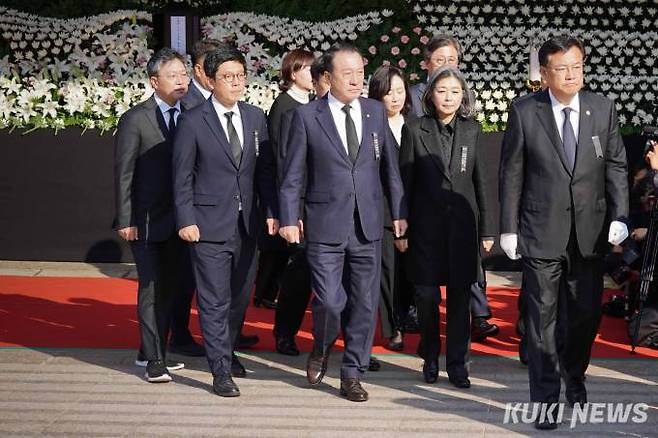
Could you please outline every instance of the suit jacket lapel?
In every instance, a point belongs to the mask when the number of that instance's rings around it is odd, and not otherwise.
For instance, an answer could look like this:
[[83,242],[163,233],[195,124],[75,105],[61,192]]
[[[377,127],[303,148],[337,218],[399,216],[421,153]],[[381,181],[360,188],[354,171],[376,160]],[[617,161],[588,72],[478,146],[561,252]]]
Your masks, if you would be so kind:
[[227,136],[219,120],[218,115],[211,101],[209,99],[204,105],[203,115],[204,119],[220,145],[231,161],[236,168],[240,167],[235,162]]
[[577,145],[576,160],[574,170],[579,168],[578,163],[588,157],[595,157],[597,152],[591,151],[593,144],[592,140],[593,128],[593,123],[592,116],[594,109],[589,103],[585,93],[580,93],[579,98],[580,102],[579,125],[579,129]]
[[256,127],[254,121],[250,116],[250,111],[246,108],[246,104],[242,102],[238,102],[238,105],[242,121],[243,135],[244,142],[242,146],[242,162],[243,162],[250,157],[255,157],[254,134]]
[[[367,152],[362,150],[367,149],[368,142],[368,138],[372,137],[372,132],[374,132],[371,126],[371,118],[374,116],[366,100],[362,98],[359,98],[361,108],[362,126],[362,137],[359,148],[356,161],[358,163],[362,155],[367,155]],[[383,141],[383,138],[378,141]]]
[[331,111],[329,107],[328,100],[325,96],[319,103],[316,118],[318,121],[321,128],[334,146],[341,157],[351,165],[352,163],[339,136]]
[[450,173],[441,148],[438,129],[435,120],[429,117],[423,117],[421,121],[421,140],[432,159],[442,173],[448,181],[451,181]]
[[455,132],[454,132],[452,148],[450,165],[449,167],[451,176],[452,175],[460,172],[461,166],[462,151],[461,148],[466,147],[472,143],[469,138],[472,133],[465,128],[468,126],[458,115],[454,126]]
[[146,110],[146,116],[150,123],[153,130],[161,136],[161,141],[165,141],[167,137],[167,132],[166,125],[163,126],[164,122],[164,119],[158,106],[153,95],[144,103]]
[[560,137],[551,105],[548,91],[543,91],[538,95],[537,108],[537,115],[543,128],[546,132],[562,163],[564,168],[570,176],[573,174],[565,156],[562,141]]

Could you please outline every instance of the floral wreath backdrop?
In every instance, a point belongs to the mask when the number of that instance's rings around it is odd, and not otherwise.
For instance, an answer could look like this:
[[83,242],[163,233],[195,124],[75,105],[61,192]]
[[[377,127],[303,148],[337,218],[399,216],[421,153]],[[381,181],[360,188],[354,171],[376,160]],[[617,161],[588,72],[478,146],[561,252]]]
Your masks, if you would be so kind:
[[[487,5],[471,0],[440,1],[406,0],[413,14],[411,20],[400,20],[389,10],[374,11],[329,22],[312,22],[244,12],[227,13],[202,18],[202,35],[235,42],[248,59],[249,79],[246,99],[267,111],[278,93],[277,83],[282,54],[294,48],[305,48],[318,53],[337,41],[349,41],[360,47],[367,58],[367,74],[383,63],[403,67],[412,83],[424,79],[423,48],[433,33],[450,33],[457,37],[465,48],[461,66],[477,95],[478,119],[487,131],[504,130],[510,101],[526,92],[528,52],[550,36],[568,31],[586,42],[586,83],[588,88],[615,100],[624,132],[635,132],[643,126],[657,123],[658,69],[655,65],[658,54],[658,9],[652,0],[582,0],[544,1],[498,0]],[[76,19],[58,19],[36,16],[0,6],[0,128],[63,128],[69,126],[112,130],[121,114],[152,93],[145,74],[145,64],[153,52],[149,45],[152,30],[150,14],[143,11],[127,10]]]

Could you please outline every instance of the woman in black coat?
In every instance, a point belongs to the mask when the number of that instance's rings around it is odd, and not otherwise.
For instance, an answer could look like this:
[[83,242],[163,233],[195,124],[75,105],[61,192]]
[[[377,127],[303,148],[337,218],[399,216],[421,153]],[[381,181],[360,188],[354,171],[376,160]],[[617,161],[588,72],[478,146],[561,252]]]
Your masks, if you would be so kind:
[[447,370],[450,382],[457,387],[466,388],[470,386],[467,366],[470,341],[470,286],[477,281],[480,263],[479,244],[488,252],[493,244],[493,235],[487,215],[487,203],[484,187],[484,163],[480,155],[478,141],[481,131],[480,125],[472,119],[474,100],[462,73],[453,66],[443,66],[434,72],[423,97],[425,116],[404,125],[400,155],[400,166],[409,208],[407,240],[395,242],[400,250],[409,250],[411,278],[415,286],[415,296],[420,326],[421,340],[418,351],[425,361],[423,368],[424,379],[428,384],[437,381],[440,344],[438,305],[441,300],[439,285],[447,285]]
[[[275,100],[268,114],[268,123],[269,137],[275,158],[279,156],[279,140],[282,127],[282,119],[284,114],[310,101],[310,93],[313,89],[313,83],[310,71],[315,56],[310,52],[305,50],[297,49],[286,54],[282,60],[281,81],[280,88],[282,92]],[[259,241],[259,255],[257,276],[254,295],[254,305],[272,308],[277,307],[275,302],[279,289],[279,280],[288,260],[288,247],[280,236],[269,236],[264,232]]]
[[[413,303],[413,286],[408,280],[406,273],[406,256],[395,250],[391,211],[386,198],[384,198],[384,233],[382,241],[381,291],[379,309],[382,336],[388,339],[387,348],[396,351],[400,351],[404,348],[403,341],[403,323]],[[373,74],[369,82],[368,97],[383,102],[387,113],[389,126],[396,141],[398,150],[401,140],[401,134],[403,125],[416,118],[412,111],[411,98],[403,71],[394,66],[381,66]]]

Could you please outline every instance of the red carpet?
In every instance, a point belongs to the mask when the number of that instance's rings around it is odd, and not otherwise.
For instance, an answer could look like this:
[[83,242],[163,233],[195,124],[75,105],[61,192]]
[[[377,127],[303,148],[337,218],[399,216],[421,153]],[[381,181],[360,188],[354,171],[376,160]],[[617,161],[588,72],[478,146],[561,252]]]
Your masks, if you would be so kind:
[[[34,277],[0,276],[0,347],[67,348],[136,348],[138,344],[138,325],[136,315],[136,280],[106,278]],[[517,290],[508,288],[489,288],[488,293],[495,317],[491,320],[501,327],[501,334],[482,343],[472,343],[473,354],[485,355],[517,356],[517,337],[514,330],[517,312],[516,307]],[[636,356],[630,356],[625,320],[604,316],[592,356],[600,358],[658,357],[658,350],[639,348]],[[244,332],[248,334],[258,334],[261,340],[257,350],[274,351],[272,332],[274,311],[249,307]],[[304,352],[311,349],[311,314],[307,311],[305,322],[298,338],[298,345]],[[413,355],[418,339],[418,335],[406,335],[405,340],[405,352]],[[377,335],[374,353],[392,353],[380,346],[382,339]],[[199,336],[198,319],[194,310],[191,324],[195,335]],[[616,291],[605,291],[607,295]],[[336,345],[343,346],[341,340]]]

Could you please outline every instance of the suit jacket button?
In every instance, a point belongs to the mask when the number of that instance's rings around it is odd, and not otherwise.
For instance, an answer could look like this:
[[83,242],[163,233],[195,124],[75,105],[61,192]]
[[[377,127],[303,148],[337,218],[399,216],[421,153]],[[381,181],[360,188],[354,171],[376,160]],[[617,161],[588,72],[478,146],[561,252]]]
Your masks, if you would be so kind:
[[237,200],[239,200],[239,195],[234,195],[234,199]]

